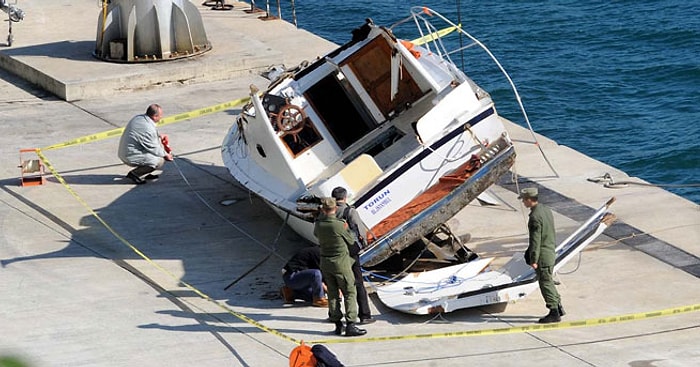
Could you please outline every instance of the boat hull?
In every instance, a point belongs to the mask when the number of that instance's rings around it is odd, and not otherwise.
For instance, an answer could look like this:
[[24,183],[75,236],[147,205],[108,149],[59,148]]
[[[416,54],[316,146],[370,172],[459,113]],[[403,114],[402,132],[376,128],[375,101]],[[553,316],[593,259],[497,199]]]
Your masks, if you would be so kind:
[[[499,177],[508,171],[515,161],[516,154],[513,146],[509,144],[492,158],[488,160],[466,181],[451,192],[421,212],[414,216],[374,242],[369,248],[360,255],[361,264],[365,267],[375,266],[386,260],[394,254],[398,253],[427,234],[452,217],[497,181]],[[296,233],[314,243],[318,243],[313,234],[313,224],[310,220],[271,202],[265,201]]]
[[515,161],[516,154],[513,145],[509,146],[489,160],[462,184],[430,206],[377,240],[372,246],[360,255],[361,264],[367,267],[376,265],[387,259],[394,254],[398,253],[451,218],[488,188],[496,182],[498,178],[508,171]]
[[[524,298],[538,288],[535,271],[524,260],[523,253],[518,252],[500,269],[485,272],[467,277],[464,273],[465,264],[457,265],[437,270],[422,273],[419,284],[411,274],[391,285],[377,288],[377,294],[382,302],[389,307],[402,312],[414,314],[428,314],[449,312],[461,309],[515,301]],[[599,236],[609,225],[614,217],[606,211],[612,200],[602,207],[571,235],[557,246],[556,251],[557,255],[554,270],[557,271]],[[473,260],[477,264],[471,268],[482,269],[477,263],[489,259]],[[411,292],[400,292],[405,289],[411,289]]]
[[353,40],[311,64],[304,64],[281,75],[263,92],[251,85],[251,100],[242,110],[222,144],[222,158],[234,179],[251,192],[261,197],[294,230],[309,241],[318,243],[313,234],[313,218],[319,209],[319,198],[328,196],[336,186],[346,188],[348,195],[348,203],[356,207],[361,231],[367,233],[369,248],[360,256],[363,267],[377,265],[436,229],[492,185],[514,164],[515,152],[507,132],[496,111],[492,98],[446,57],[449,53],[437,53],[417,45],[412,51],[387,28],[378,26],[369,21],[355,31]]

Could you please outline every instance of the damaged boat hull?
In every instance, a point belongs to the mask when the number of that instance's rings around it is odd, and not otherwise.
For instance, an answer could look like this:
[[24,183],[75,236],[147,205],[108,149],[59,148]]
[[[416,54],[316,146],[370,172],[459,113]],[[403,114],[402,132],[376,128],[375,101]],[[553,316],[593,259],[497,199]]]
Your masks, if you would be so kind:
[[[397,38],[391,27],[378,26],[369,21],[353,31],[351,41],[311,63],[303,63],[278,75],[263,92],[251,85],[250,103],[245,106],[222,143],[222,158],[234,179],[251,192],[262,198],[297,233],[314,243],[313,222],[319,210],[320,197],[328,197],[336,186],[344,187],[348,193],[348,203],[355,206],[363,228],[367,230],[369,247],[361,256],[363,266],[375,266],[437,228],[482,193],[513,165],[515,154],[512,143],[490,96],[453,63],[441,40],[435,39],[429,44],[419,45]],[[414,8],[411,13],[417,27],[427,26],[434,17],[423,8]],[[420,36],[432,32],[433,25],[419,31]],[[437,189],[441,194],[424,200]]]
[[404,249],[451,218],[493,184],[501,176],[507,172],[514,162],[516,156],[514,147],[510,145],[484,164],[478,171],[457,188],[427,208],[382,237],[370,248],[359,256],[363,266],[373,266],[378,264]]
[[[377,288],[377,294],[382,302],[392,309],[411,314],[431,314],[449,312],[462,309],[516,301],[525,297],[538,288],[535,272],[524,260],[523,253],[517,252],[502,268],[475,274],[463,275],[464,264],[421,273],[420,281],[416,281],[415,275],[409,275],[395,283]],[[606,211],[615,199],[611,199],[570,236],[559,244],[556,249],[557,256],[554,271],[556,272],[600,235],[614,221],[614,216]],[[490,260],[491,259],[479,259],[474,262]]]

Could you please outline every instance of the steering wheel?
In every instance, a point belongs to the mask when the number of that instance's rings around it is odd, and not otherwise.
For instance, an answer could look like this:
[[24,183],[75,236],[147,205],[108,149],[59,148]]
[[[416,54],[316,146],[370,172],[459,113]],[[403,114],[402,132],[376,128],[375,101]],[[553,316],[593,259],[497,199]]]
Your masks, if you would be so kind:
[[304,127],[305,121],[307,117],[304,111],[299,106],[288,104],[280,109],[277,115],[276,123],[278,130],[285,135],[290,134],[298,134]]

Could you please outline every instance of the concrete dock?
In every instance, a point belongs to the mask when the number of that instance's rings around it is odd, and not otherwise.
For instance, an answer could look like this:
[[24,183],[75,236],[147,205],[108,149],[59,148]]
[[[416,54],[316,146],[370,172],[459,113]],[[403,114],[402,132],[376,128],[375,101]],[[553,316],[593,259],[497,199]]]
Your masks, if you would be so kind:
[[[44,185],[21,188],[19,162],[21,148],[40,148],[123,126],[150,103],[162,104],[166,117],[246,97],[251,83],[263,88],[268,82],[259,75],[271,65],[293,66],[331,51],[335,45],[282,21],[261,21],[258,14],[246,14],[249,3],[235,3],[232,11],[200,9],[213,49],[202,56],[165,63],[131,65],[107,63],[91,58],[99,9],[94,0],[57,0],[49,2],[20,1],[27,19],[14,25],[15,44],[0,48],[0,147],[5,164],[0,167],[0,367],[15,357],[29,366],[286,366],[295,341],[322,341],[348,366],[461,366],[465,365],[530,366],[700,366],[698,342],[700,291],[700,206],[657,187],[636,184],[614,190],[586,179],[608,173],[618,181],[645,182],[540,135],[537,140],[558,174],[550,170],[526,129],[507,122],[518,155],[513,176],[506,177],[490,191],[505,202],[499,206],[469,205],[449,222],[455,232],[472,236],[467,245],[481,255],[505,258],[526,248],[526,212],[516,198],[516,187],[537,186],[541,192],[540,201],[553,209],[560,241],[612,196],[617,198],[611,209],[619,220],[558,275],[566,315],[561,326],[544,330],[518,329],[533,325],[546,311],[538,291],[518,303],[453,312],[436,317],[401,314],[384,307],[374,294],[370,298],[378,322],[365,326],[371,339],[334,337],[325,309],[301,305],[285,306],[279,297],[280,269],[293,252],[307,244],[260,200],[235,183],[221,162],[220,145],[239,110],[235,108],[162,127],[160,131],[169,135],[177,156],[157,181],[136,187],[123,177],[129,169],[116,158],[117,139],[113,138],[42,152],[67,184],[48,173]],[[675,314],[658,316],[657,310]]]

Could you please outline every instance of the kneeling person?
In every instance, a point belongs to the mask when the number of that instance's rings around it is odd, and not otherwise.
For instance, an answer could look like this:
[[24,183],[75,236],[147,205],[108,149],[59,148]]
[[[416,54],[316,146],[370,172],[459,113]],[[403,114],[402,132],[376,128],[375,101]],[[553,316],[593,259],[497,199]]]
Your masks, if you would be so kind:
[[286,264],[282,270],[285,285],[282,289],[282,293],[285,303],[294,303],[295,299],[299,298],[312,303],[313,306],[320,307],[328,307],[328,301],[325,297],[322,278],[322,274],[320,270],[320,249],[317,245],[300,249]]

